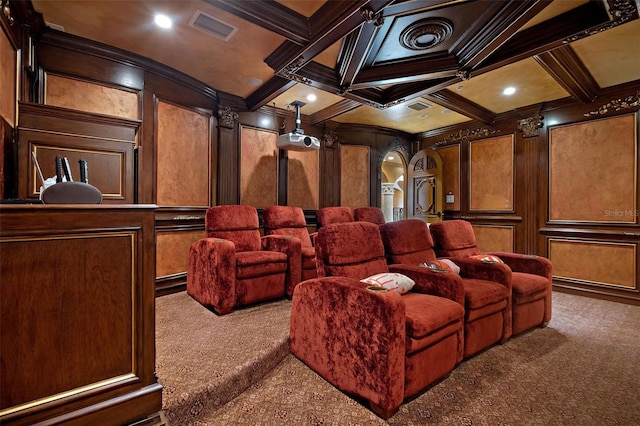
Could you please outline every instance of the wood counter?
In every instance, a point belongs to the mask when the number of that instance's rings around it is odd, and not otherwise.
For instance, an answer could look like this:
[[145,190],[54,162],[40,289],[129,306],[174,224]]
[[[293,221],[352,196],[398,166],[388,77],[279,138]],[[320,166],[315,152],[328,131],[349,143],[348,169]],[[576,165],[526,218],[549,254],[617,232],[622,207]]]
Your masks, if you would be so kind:
[[0,205],[0,425],[44,424],[101,425],[120,425],[138,422],[151,425],[160,415],[162,387],[155,375],[155,302],[154,298],[155,258],[154,205]]

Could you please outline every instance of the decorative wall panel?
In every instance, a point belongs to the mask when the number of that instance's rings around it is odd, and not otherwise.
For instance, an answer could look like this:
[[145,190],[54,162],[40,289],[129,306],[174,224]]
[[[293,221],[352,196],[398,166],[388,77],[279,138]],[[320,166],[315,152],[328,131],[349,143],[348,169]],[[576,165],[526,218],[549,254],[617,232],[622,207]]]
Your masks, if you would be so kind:
[[554,221],[617,223],[637,223],[637,151],[636,126],[634,114],[554,128],[550,131],[549,164],[549,220]]
[[273,205],[277,205],[278,173],[278,150],[276,143],[278,134],[274,132],[243,126],[241,130],[240,177],[240,203],[258,208],[262,208]]
[[353,208],[370,205],[370,147],[357,145],[340,145],[340,205]]
[[17,55],[15,50],[4,32],[0,28],[0,117],[4,118],[11,126],[16,126],[16,100],[17,68]]
[[475,225],[474,223],[473,228],[476,239],[477,245],[481,251],[486,252],[499,251],[510,252],[514,252],[514,230],[513,226],[483,225]]
[[138,93],[114,88],[90,82],[46,73],[45,78],[45,104],[47,105],[63,107],[87,112],[111,115],[124,118],[139,119],[139,106]]
[[514,164],[514,142],[513,135],[492,138],[469,142],[470,156],[470,179],[469,183],[470,211],[480,211],[513,212],[515,207],[514,198],[514,183],[515,179]]
[[305,209],[314,210],[319,208],[319,151],[314,150],[308,151],[288,151],[288,191],[287,204],[291,206],[297,206]]
[[[437,149],[438,153],[442,159],[443,190],[445,197],[444,209],[447,210],[460,211],[460,145],[452,145]],[[453,203],[447,202],[446,195],[453,195]]]
[[41,183],[32,154],[35,154],[45,179],[56,176],[55,167],[55,156],[68,157],[73,179],[79,180],[79,159],[87,159],[89,183],[99,189],[103,195],[103,203],[134,203],[134,148],[136,134],[140,121],[99,115],[57,107],[20,102],[19,106],[20,116],[18,152],[18,168],[21,172],[21,177],[18,182],[18,194],[20,198],[38,198]]
[[156,235],[156,277],[163,277],[186,272],[188,268],[188,263],[189,249],[192,243],[206,236],[205,230],[192,230],[188,231],[180,230],[175,231],[158,231]]
[[637,254],[637,244],[581,240],[548,238],[549,257],[553,265],[553,277],[580,281],[593,284],[601,284],[630,289],[638,289],[636,264]]
[[15,206],[0,206],[0,266],[2,281],[0,288],[0,349],[2,362],[0,366],[0,424],[51,424],[60,423],[82,425],[104,424],[106,419],[112,424],[129,424],[161,409],[161,387],[155,376],[155,351],[153,279],[155,261],[154,240],[154,206],[19,205]]
[[198,112],[184,108],[159,100],[156,105],[157,122],[156,137],[157,170],[156,179],[157,194],[156,203],[160,206],[180,206],[209,207],[211,197],[211,178],[210,174],[211,156],[211,129],[212,115]]

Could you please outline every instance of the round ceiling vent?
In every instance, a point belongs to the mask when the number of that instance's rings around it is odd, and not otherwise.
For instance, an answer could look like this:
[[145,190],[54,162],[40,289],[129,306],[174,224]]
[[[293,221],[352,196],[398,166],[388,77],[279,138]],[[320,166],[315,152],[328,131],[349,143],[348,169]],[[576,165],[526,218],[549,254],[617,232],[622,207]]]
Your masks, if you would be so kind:
[[412,50],[424,50],[432,48],[445,41],[450,37],[453,32],[453,25],[449,20],[442,18],[428,18],[414,23],[407,27],[400,35],[400,41],[403,47]]

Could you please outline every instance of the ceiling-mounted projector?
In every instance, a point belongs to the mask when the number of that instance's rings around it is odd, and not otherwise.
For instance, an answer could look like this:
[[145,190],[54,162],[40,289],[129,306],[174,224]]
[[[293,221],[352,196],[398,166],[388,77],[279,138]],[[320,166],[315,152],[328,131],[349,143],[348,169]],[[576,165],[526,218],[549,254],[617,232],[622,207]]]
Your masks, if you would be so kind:
[[307,150],[314,149],[318,150],[320,148],[320,144],[318,139],[314,137],[302,134],[291,132],[291,133],[280,135],[277,140],[277,147],[281,149],[290,150]]
[[299,126],[301,125],[300,108],[306,104],[298,100],[289,104],[295,106],[295,119],[296,127],[294,131],[286,134],[279,135],[277,142],[277,147],[281,149],[302,151],[307,150],[318,150],[320,147],[320,142],[316,137],[305,135],[303,129]]

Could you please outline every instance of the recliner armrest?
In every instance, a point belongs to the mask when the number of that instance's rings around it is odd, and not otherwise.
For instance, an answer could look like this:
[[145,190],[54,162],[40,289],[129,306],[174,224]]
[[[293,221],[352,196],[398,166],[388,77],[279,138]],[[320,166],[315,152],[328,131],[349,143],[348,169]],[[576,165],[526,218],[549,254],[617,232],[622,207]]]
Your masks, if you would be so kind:
[[278,235],[272,234],[261,238],[262,250],[282,252],[286,254],[288,259],[288,265],[285,280],[285,293],[288,298],[292,297],[295,286],[301,281],[302,273],[302,265],[301,242],[299,238],[288,235]]
[[499,283],[507,287],[510,293],[511,292],[512,282],[512,271],[506,264],[496,263],[486,263],[480,260],[467,258],[455,257],[456,258],[449,258],[460,267],[460,275],[464,278],[480,279]]
[[517,253],[501,252],[486,253],[497,256],[502,260],[510,267],[512,271],[533,274],[546,277],[550,280],[552,279],[552,264],[550,260],[544,257],[533,255],[528,255]]
[[464,286],[460,277],[454,273],[446,272],[436,272],[427,268],[413,265],[399,264],[388,265],[390,272],[396,272],[407,276],[416,282],[411,291],[443,297],[456,302],[464,306]]
[[290,337],[290,349],[293,354],[340,390],[366,399],[385,410],[392,412],[398,408],[404,399],[405,353],[406,329],[405,306],[401,295],[394,291],[372,292],[366,289],[367,285],[355,279],[340,277],[326,277],[307,280],[295,287],[292,303]]
[[187,278],[187,293],[204,305],[213,308],[218,314],[223,315],[231,311],[235,303],[236,298],[235,289],[235,244],[231,241],[218,238],[203,238],[193,243],[190,248]]

